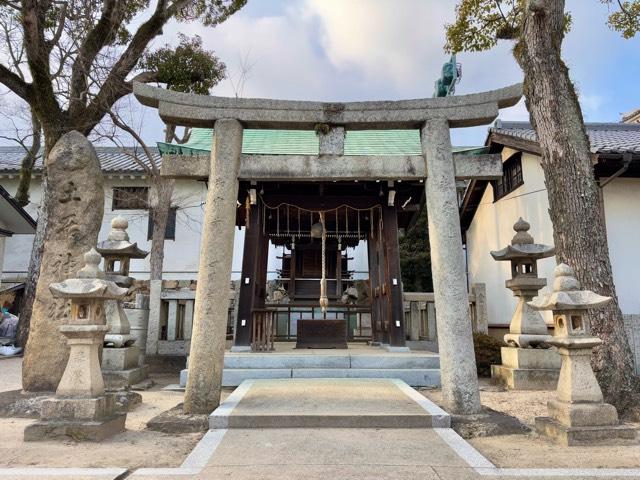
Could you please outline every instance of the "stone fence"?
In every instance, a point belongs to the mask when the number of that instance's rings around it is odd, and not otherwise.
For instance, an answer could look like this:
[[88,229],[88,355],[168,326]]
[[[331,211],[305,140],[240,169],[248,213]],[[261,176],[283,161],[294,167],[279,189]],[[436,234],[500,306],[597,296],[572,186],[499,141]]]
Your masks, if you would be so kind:
[[[149,319],[146,341],[146,355],[186,356],[189,351],[192,334],[195,294],[195,283],[191,282],[186,286],[177,281],[167,281],[155,280],[150,282]],[[237,282],[231,282],[229,292],[229,327],[233,326],[237,305]]]
[[[415,341],[426,340],[432,342],[437,342],[436,311],[434,297],[433,293],[404,292],[405,322],[406,331],[411,341]],[[488,333],[488,316],[486,300],[486,287],[484,283],[473,284],[469,298],[472,326],[474,332]]]

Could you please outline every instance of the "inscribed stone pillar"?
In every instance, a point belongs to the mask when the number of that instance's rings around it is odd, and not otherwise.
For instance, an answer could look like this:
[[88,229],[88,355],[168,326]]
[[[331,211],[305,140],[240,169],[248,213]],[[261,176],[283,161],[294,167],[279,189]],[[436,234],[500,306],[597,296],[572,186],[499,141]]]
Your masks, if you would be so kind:
[[23,365],[23,388],[28,391],[55,391],[66,367],[69,351],[65,338],[58,329],[61,325],[69,323],[70,304],[68,299],[54,298],[49,289],[50,284],[60,282],[75,275],[82,265],[78,261],[83,258],[83,254],[96,245],[103,215],[104,203],[103,179],[100,164],[94,149],[86,137],[73,130],[60,138],[45,160],[47,179],[46,207],[48,212],[48,224],[45,235],[40,270]]
[[426,158],[427,177],[426,184],[426,198],[434,291],[440,360],[443,397],[445,403],[451,413],[462,414],[477,413],[480,409],[479,391],[474,351],[459,218],[455,176],[448,121],[440,118],[426,120],[421,136],[423,152]]
[[229,285],[232,265],[238,182],[243,130],[240,123],[233,119],[222,119],[215,122],[205,213],[202,232],[200,257],[189,365],[189,374],[186,386],[184,408],[185,413],[209,413],[219,405],[226,336],[229,299]]

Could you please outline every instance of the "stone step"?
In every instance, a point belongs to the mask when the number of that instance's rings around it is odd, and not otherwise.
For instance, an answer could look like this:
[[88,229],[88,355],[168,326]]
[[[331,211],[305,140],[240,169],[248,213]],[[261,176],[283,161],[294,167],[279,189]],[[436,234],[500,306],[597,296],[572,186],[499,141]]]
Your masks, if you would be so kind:
[[[376,369],[332,368],[278,369],[225,369],[223,373],[223,386],[239,386],[244,380],[267,379],[308,378],[389,378],[402,380],[409,385],[417,387],[435,387],[440,385],[440,371],[436,369]],[[186,386],[186,370],[181,373],[181,384]]]
[[450,426],[449,415],[399,379],[319,378],[292,378],[290,379],[248,380],[236,389],[209,417],[210,428],[404,428],[428,428],[433,427],[446,428]]
[[224,364],[225,369],[305,369],[309,368],[368,369],[439,369],[439,356],[435,354],[393,354],[389,353],[381,355],[371,354],[296,354],[260,353],[229,353],[225,355]]

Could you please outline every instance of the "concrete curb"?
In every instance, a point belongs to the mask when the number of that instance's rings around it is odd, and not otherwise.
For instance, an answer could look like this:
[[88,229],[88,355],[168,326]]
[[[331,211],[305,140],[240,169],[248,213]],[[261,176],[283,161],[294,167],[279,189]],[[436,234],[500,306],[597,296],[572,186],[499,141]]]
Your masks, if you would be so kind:
[[58,468],[38,467],[19,467],[15,468],[0,468],[0,478],[5,478],[10,479],[14,478],[27,477],[37,478],[60,477],[76,478],[81,477],[90,477],[105,478],[114,480],[128,471],[123,468],[66,468],[62,467]]
[[413,400],[432,416],[432,428],[450,428],[451,424],[451,418],[449,414],[427,398],[422,395],[403,381],[398,379],[394,379],[393,382],[403,393]]
[[236,407],[248,391],[253,385],[255,381],[253,380],[246,380],[241,383],[241,385],[235,389],[219,407],[210,414],[209,419],[209,425],[210,429],[225,429],[229,427],[229,417],[234,408]]

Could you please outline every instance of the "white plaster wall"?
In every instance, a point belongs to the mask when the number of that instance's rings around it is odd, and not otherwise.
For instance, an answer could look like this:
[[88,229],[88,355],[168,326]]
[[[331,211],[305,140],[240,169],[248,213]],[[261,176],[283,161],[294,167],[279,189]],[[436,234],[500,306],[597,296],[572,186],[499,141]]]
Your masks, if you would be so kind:
[[[499,326],[508,325],[516,303],[510,291],[503,286],[510,274],[507,262],[495,262],[488,252],[506,246],[513,236],[512,224],[521,216],[531,224],[531,232],[538,243],[553,244],[553,231],[548,212],[548,203],[543,174],[538,157],[530,154],[523,154],[522,161],[524,185],[494,204],[492,187],[487,188],[467,234],[469,283],[482,282],[487,284],[487,299],[490,325]],[[603,194],[606,224],[613,275],[622,312],[629,315],[640,314],[640,256],[638,252],[638,240],[640,232],[640,179],[618,178],[604,187]],[[539,274],[550,281],[553,277],[555,257],[539,261]],[[503,153],[504,160],[514,152],[506,148]],[[547,312],[544,319],[551,325],[551,316]],[[542,292],[549,291],[547,286]]]
[[[530,232],[538,243],[553,244],[553,233],[548,212],[548,201],[544,184],[543,174],[537,157],[529,154],[522,154],[522,171],[524,184],[505,197],[494,203],[493,188],[488,186],[481,200],[474,218],[467,232],[467,253],[469,283],[485,283],[487,287],[487,303],[490,326],[508,326],[517,303],[511,291],[505,287],[505,282],[510,276],[509,262],[497,262],[490,256],[490,251],[501,249],[510,243],[514,234],[513,225],[521,216],[531,224]],[[551,279],[556,262],[554,258],[539,261],[539,276]],[[503,159],[507,159],[515,151],[504,148]],[[544,319],[551,325],[551,317],[549,313]]]
[[[198,271],[201,229],[204,216],[204,204],[206,197],[205,183],[189,180],[178,180],[174,188],[173,204],[179,207],[176,222],[176,240],[165,240],[164,279],[196,279]],[[110,229],[110,221],[117,215],[125,217],[129,222],[129,233],[131,241],[136,242],[143,250],[150,250],[151,242],[147,240],[148,214],[147,210],[112,210],[112,192],[114,186],[146,186],[147,182],[144,178],[127,176],[105,176],[105,201],[104,216],[99,239],[105,239]],[[4,260],[5,264],[4,275],[0,274],[5,280],[25,277],[28,266],[33,239],[33,235],[19,235],[7,239]],[[367,278],[367,251],[365,241],[355,249],[349,249],[349,256],[354,258],[349,264],[349,269],[356,270],[356,278]],[[244,230],[236,227],[232,268],[232,279],[239,279],[242,265]],[[42,194],[41,178],[37,176],[32,184],[30,194],[32,203],[25,208],[36,219]],[[283,249],[270,245],[268,278],[275,278],[277,269],[281,268],[281,262],[276,257],[281,255]],[[131,266],[132,275],[140,279],[147,279],[149,275],[149,258],[142,260],[133,260]],[[6,176],[0,176],[0,184],[11,194],[15,194],[18,182],[17,177],[10,178]]]
[[640,256],[638,247],[640,236],[640,179],[622,178],[617,178],[603,188],[604,207],[609,246],[614,279],[620,305],[622,312],[629,315],[640,314]]
[[[191,181],[176,181],[173,204],[179,207],[176,220],[176,239],[165,241],[164,279],[193,279],[197,276],[201,229],[204,209],[203,205],[206,194],[204,183]],[[148,214],[147,210],[112,210],[112,192],[114,186],[147,186],[146,180],[140,177],[120,176],[106,176],[105,181],[105,201],[104,214],[99,239],[105,239],[110,229],[110,222],[116,216],[121,215],[129,221],[129,234],[132,242],[137,242],[141,249],[150,250],[151,242],[147,240]],[[33,235],[20,235],[7,239],[4,259],[5,265],[3,279],[23,277],[28,267],[33,239]],[[39,177],[32,184],[30,195],[32,203],[25,208],[36,219],[42,192]],[[141,279],[148,278],[149,264],[148,258],[143,260],[133,260],[131,267],[132,274]],[[14,194],[17,187],[17,178],[1,177],[0,183],[9,193]],[[236,243],[242,244],[243,232],[236,232]],[[241,264],[234,253],[234,269]]]

